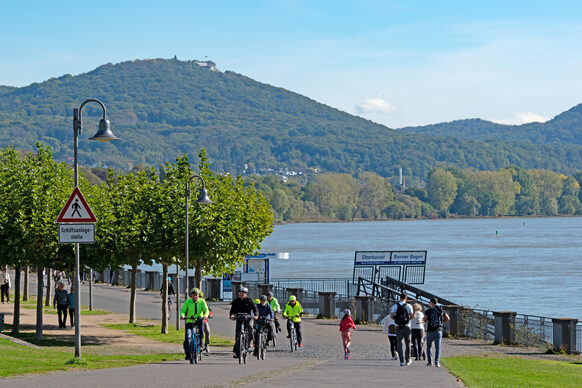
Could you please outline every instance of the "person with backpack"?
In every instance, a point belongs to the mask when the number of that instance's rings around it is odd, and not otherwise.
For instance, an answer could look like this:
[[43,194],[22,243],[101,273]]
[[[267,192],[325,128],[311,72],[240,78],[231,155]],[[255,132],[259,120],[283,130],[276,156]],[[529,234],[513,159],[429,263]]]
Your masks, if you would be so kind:
[[[403,292],[400,296],[400,302],[393,306],[390,316],[394,321],[396,325],[396,330],[397,350],[400,362],[400,366],[410,365],[412,361],[410,357],[411,327],[411,320],[415,317],[415,312],[410,304],[406,303],[408,298],[406,293]],[[403,352],[402,340],[404,340],[406,345],[405,352]]]
[[442,306],[438,304],[438,299],[434,297],[430,299],[430,308],[426,310],[423,321],[427,323],[427,353],[428,359],[427,366],[432,366],[432,344],[434,341],[435,347],[434,367],[440,367],[440,359],[441,345],[443,330],[443,324],[451,318],[443,311]]

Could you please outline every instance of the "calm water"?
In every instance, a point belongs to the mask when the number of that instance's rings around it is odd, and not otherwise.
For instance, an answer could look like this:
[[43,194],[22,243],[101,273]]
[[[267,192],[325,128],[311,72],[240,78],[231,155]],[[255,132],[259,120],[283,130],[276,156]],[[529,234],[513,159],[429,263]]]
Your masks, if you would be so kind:
[[290,252],[290,260],[271,260],[271,277],[351,277],[355,250],[428,250],[425,284],[419,287],[457,303],[483,309],[518,311],[518,313],[554,317],[571,317],[582,319],[582,218],[568,218],[506,218],[484,219],[368,222],[295,224],[276,226],[273,233],[263,243],[262,252]]

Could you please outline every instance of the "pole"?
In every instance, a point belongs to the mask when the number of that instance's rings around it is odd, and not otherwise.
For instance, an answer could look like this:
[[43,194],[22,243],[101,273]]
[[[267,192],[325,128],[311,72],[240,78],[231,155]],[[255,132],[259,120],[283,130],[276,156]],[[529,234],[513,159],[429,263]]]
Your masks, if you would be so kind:
[[188,206],[188,202],[190,194],[190,181],[186,182],[185,197],[185,251],[186,269],[186,273],[185,300],[189,299],[188,298],[189,276],[189,221]]
[[180,296],[179,298],[180,292],[180,282],[179,280],[180,276],[179,274],[180,268],[178,264],[176,266],[176,293],[175,291],[176,299],[175,303],[176,317],[176,330],[180,330],[180,311],[179,313],[180,305]]
[[89,270],[89,311],[93,311],[93,292],[92,285],[93,271],[91,267]]
[[[80,267],[80,244],[75,242],[75,282],[74,280],[75,288],[75,357],[80,358],[81,354],[80,309],[81,311],[80,294],[80,275],[79,271]],[[78,188],[78,134],[81,130],[79,110],[75,108],[74,111],[74,124],[73,122],[74,130],[74,180],[75,188]]]

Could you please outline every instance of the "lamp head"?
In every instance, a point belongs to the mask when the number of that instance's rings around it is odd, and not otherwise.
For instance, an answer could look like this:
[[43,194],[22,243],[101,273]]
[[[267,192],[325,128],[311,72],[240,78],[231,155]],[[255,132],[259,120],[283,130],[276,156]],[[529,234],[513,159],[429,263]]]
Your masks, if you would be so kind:
[[110,126],[110,122],[108,119],[104,118],[102,119],[101,119],[99,123],[99,127],[98,132],[89,140],[108,141],[115,140],[119,140],[119,138],[114,135],[111,130]]
[[202,188],[199,193],[198,199],[197,199],[196,203],[201,204],[212,204],[213,202],[209,199],[207,191],[205,188]]

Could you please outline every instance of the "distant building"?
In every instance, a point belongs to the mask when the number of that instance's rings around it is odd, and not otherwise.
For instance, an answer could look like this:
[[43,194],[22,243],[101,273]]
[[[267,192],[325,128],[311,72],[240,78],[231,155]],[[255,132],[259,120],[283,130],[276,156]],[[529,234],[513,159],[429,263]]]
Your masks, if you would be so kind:
[[219,71],[216,66],[216,65],[217,64],[212,61],[202,61],[194,60],[193,62],[200,67],[207,67],[209,70],[214,71]]

